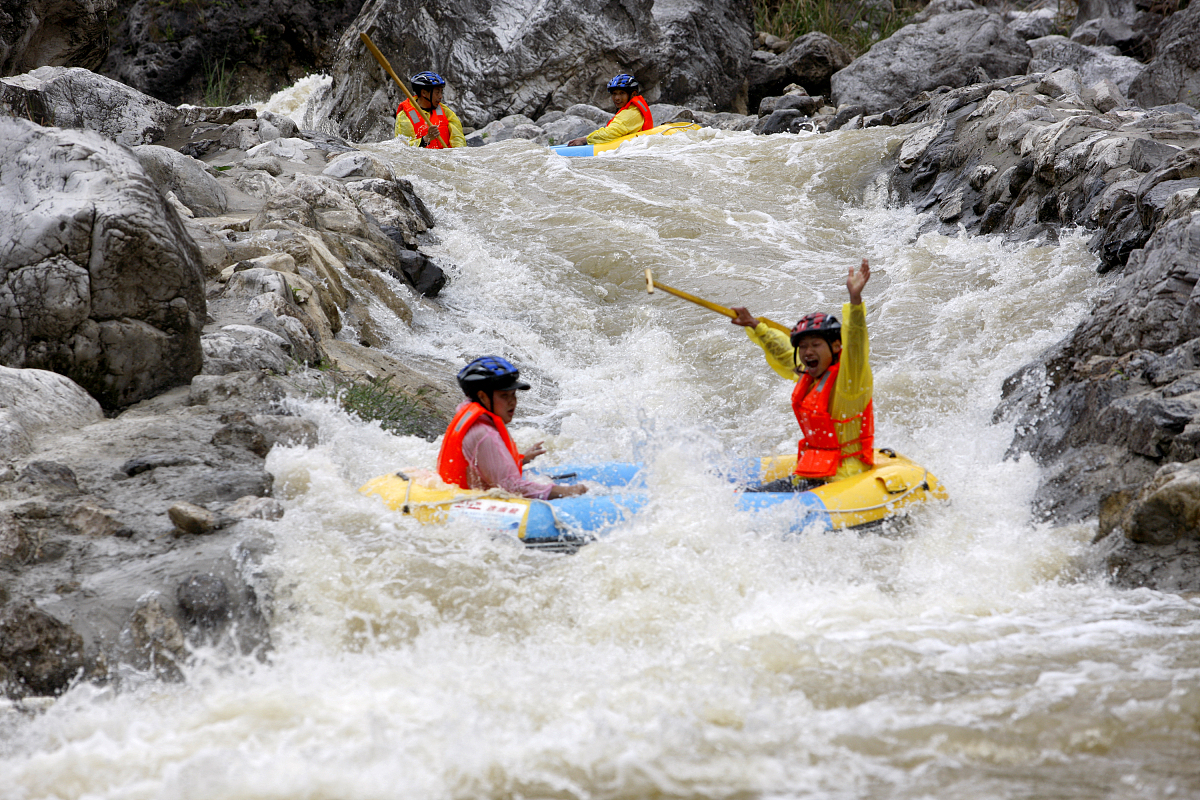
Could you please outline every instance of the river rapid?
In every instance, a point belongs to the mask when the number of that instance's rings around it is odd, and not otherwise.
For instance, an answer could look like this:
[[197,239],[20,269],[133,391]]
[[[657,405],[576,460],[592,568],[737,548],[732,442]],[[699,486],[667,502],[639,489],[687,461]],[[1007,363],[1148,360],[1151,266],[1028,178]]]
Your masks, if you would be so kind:
[[[437,443],[391,435],[318,402],[300,409],[322,425],[320,447],[275,450],[267,460],[287,516],[269,525],[278,543],[264,566],[273,579],[273,650],[251,659],[201,651],[179,685],[127,678],[114,687],[77,686],[38,716],[1,718],[0,798],[242,799],[507,798],[1182,798],[1200,795],[1200,600],[1108,587],[1087,549],[1095,526],[1050,527],[1035,521],[1030,504],[1040,471],[1030,459],[1005,459],[1013,427],[991,422],[1003,379],[1074,327],[1105,287],[1080,234],[1050,246],[1008,245],[992,238],[920,234],[921,216],[885,204],[883,161],[906,131],[879,128],[817,136],[702,131],[643,140],[594,159],[563,159],[525,140],[448,153],[420,152],[392,144],[369,146],[411,179],[437,219],[437,244],[426,249],[451,276],[439,300],[417,306],[412,327],[391,330],[393,350],[456,368],[474,356],[496,353],[514,360],[534,389],[522,394],[513,433],[520,444],[546,441],[545,464],[615,459],[645,462],[654,499],[643,512],[575,555],[535,553],[467,526],[421,527],[355,491],[370,477],[401,467],[434,464]],[[865,292],[875,380],[877,440],[925,465],[945,483],[953,499],[876,533],[839,532],[784,538],[781,521],[736,512],[733,489],[709,471],[731,458],[792,451],[797,435],[786,382],[774,374],[745,334],[722,317],[662,293],[646,295],[644,274],[725,305],[742,305],[790,325],[807,310],[841,311],[847,270],[867,256],[874,272]]]

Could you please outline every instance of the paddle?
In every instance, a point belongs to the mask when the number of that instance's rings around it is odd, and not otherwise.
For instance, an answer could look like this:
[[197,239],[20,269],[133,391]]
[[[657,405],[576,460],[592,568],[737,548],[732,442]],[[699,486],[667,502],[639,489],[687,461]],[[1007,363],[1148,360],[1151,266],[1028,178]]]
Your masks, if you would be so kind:
[[[671,294],[733,319],[738,314],[730,309],[661,283],[653,279],[651,268],[645,270],[647,294],[653,294],[655,287]],[[759,321],[782,332],[790,334],[792,329],[766,317],[758,316]]]
[[432,125],[431,121],[407,87],[396,74],[385,57],[373,43],[365,32],[360,32],[360,37],[370,52],[387,73],[400,87],[429,129],[445,146],[449,147],[449,143],[442,139],[440,131],[437,127]]

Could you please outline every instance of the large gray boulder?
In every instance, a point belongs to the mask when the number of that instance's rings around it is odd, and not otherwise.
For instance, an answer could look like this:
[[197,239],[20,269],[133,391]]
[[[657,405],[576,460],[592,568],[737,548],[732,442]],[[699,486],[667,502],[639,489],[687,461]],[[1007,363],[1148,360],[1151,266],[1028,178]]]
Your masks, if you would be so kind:
[[5,201],[0,206],[0,364],[47,369],[70,377],[107,407],[122,407],[188,381],[201,370],[200,331],[205,322],[206,306],[199,253],[176,213],[148,177],[131,152],[91,132],[44,128],[23,119],[0,118],[0,195]]
[[109,14],[116,8],[116,0],[25,0],[25,2],[7,2],[0,6],[0,75],[19,74],[41,66],[70,66],[96,70],[103,62],[109,50]]
[[170,148],[157,145],[142,145],[133,149],[143,168],[160,190],[174,192],[179,201],[198,216],[214,216],[224,213],[228,207],[228,200],[224,190],[217,180],[215,170],[203,162]]
[[1102,80],[1111,80],[1127,97],[1132,84],[1145,69],[1145,65],[1133,58],[1108,52],[1103,48],[1087,45],[1056,35],[1029,41],[1033,54],[1028,66],[1028,73],[1047,73],[1067,68],[1078,74],[1084,85],[1091,85]]
[[1031,54],[1026,42],[1009,29],[1001,16],[984,10],[966,10],[935,15],[924,23],[906,25],[892,36],[876,44],[866,53],[831,77],[832,96],[836,104],[862,106],[866,113],[877,113],[899,106],[913,96],[943,86],[954,88],[1025,73]]
[[1146,107],[1175,103],[1185,103],[1200,109],[1200,4],[1193,3],[1186,9],[1176,13],[1168,19],[1156,44],[1154,58],[1128,89],[1131,99]]
[[748,79],[749,85],[749,107],[756,110],[763,97],[781,95],[791,83],[804,88],[810,96],[829,96],[831,76],[849,65],[853,60],[851,54],[835,40],[821,32],[812,32],[798,38],[781,54],[758,50],[753,53]]
[[606,82],[615,74],[628,71],[640,79],[647,101],[676,103],[704,109],[730,109],[745,103],[744,77],[751,50],[752,32],[750,6],[746,0],[721,0],[709,4],[698,0],[627,0],[623,2],[548,0],[369,0],[340,42],[333,72],[334,88],[320,104],[318,115],[335,120],[341,135],[355,141],[376,141],[392,138],[395,109],[404,96],[366,50],[358,34],[365,31],[403,77],[422,69],[433,69],[449,81],[445,101],[469,125],[479,129],[494,119],[520,113],[537,120],[548,110],[567,110],[575,102],[607,106]]
[[64,376],[43,370],[0,367],[0,459],[8,461],[32,451],[38,436],[63,428],[81,427],[104,418],[100,405],[78,385]]
[[23,75],[0,79],[0,111],[48,126],[91,130],[127,146],[149,144],[163,139],[171,125],[181,118],[180,110],[113,80],[83,69],[45,66]]

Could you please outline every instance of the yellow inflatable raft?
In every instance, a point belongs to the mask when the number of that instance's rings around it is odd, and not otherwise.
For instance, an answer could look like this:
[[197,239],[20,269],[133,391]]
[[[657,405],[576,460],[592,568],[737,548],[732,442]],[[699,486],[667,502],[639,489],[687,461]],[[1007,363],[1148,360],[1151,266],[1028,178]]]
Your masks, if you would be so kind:
[[[648,499],[639,464],[612,462],[601,464],[559,467],[545,477],[560,483],[585,482],[623,489],[609,494],[591,494],[546,501],[511,496],[496,490],[486,492],[466,490],[445,484],[429,470],[410,469],[376,477],[359,489],[362,494],[379,496],[389,508],[408,514],[427,524],[463,519],[488,529],[512,533],[529,547],[569,551],[592,539],[597,531],[622,521],[637,513]],[[876,465],[869,471],[804,492],[742,492],[738,498],[738,508],[749,512],[785,508],[790,533],[875,526],[916,504],[949,498],[941,483],[923,467],[889,449],[876,450]],[[735,482],[745,484],[769,481],[792,474],[796,456],[774,456],[740,462],[725,475]]]

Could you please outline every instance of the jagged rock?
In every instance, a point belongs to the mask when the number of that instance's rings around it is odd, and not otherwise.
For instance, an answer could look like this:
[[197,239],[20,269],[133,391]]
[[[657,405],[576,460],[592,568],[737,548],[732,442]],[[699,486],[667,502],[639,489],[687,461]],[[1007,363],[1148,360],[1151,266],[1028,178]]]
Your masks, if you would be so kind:
[[128,146],[152,143],[165,137],[169,128],[182,116],[178,109],[134,90],[118,82],[81,68],[50,67],[46,66],[23,75],[0,79],[0,108],[12,116],[33,121],[41,125],[94,131],[107,138]]
[[43,128],[22,119],[0,119],[0,194],[12,200],[0,208],[0,237],[5,243],[0,274],[0,308],[10,309],[0,326],[0,356],[8,366],[50,369],[72,378],[106,407],[121,407],[187,381],[201,369],[199,335],[206,311],[199,252],[180,221],[130,152],[92,133]]
[[1186,9],[1177,12],[1168,18],[1155,45],[1154,57],[1127,89],[1128,96],[1140,104],[1147,107],[1176,103],[1185,103],[1200,109],[1200,4],[1191,4]]
[[78,427],[103,419],[103,412],[98,402],[79,386],[66,377],[53,372],[35,369],[15,369],[0,366],[0,458],[7,460],[32,452],[38,436],[66,427]]
[[[1005,399],[997,414],[1015,414],[1018,432],[1012,446],[1014,452],[1030,452],[1065,478],[1039,487],[1038,502],[1050,518],[1062,520],[1095,514],[1099,499],[1095,487],[1102,486],[1134,493],[1139,483],[1126,473],[1129,462],[1143,463],[1142,473],[1170,461],[1196,459],[1199,438],[1192,421],[1200,416],[1200,311],[1190,289],[1200,278],[1200,203],[1194,194],[1186,206],[1177,207],[1172,218],[1159,220],[1157,231],[1131,257],[1113,291],[1067,339],[1005,383]],[[1114,448],[1117,456],[1091,467],[1086,492],[1071,470],[1060,465],[1079,449],[1098,446]]]
[[[959,87],[1024,73],[1031,55],[1030,46],[1008,29],[1000,16],[983,10],[968,10],[936,15],[926,22],[907,25],[887,39],[877,43],[866,53],[831,77],[832,96],[837,105],[862,105],[868,113],[877,113],[899,106],[918,93],[942,86]],[[894,64],[904,64],[903,70],[896,70]]]
[[116,0],[29,0],[19,3],[7,3],[0,13],[0,75],[20,74],[41,66],[78,67],[90,70],[97,70],[106,58],[109,48],[109,15],[117,6]]
[[[615,73],[628,72],[638,76],[648,101],[677,103],[706,110],[746,110],[742,82],[751,51],[752,34],[750,5],[742,0],[654,2],[643,0],[585,8],[566,0],[534,3],[519,0],[473,5],[466,0],[437,0],[432,4],[415,0],[369,0],[338,46],[332,93],[320,103],[319,115],[338,120],[341,135],[356,142],[391,139],[395,108],[403,96],[362,45],[358,32],[367,31],[376,45],[395,62],[436,70],[448,80],[445,102],[469,125],[480,129],[493,119],[497,108],[537,118],[551,108],[573,112],[568,106],[581,98],[600,105],[607,99],[606,83]],[[431,43],[454,40],[455,48],[437,48]],[[513,38],[497,38],[497,30],[515,31]]]

